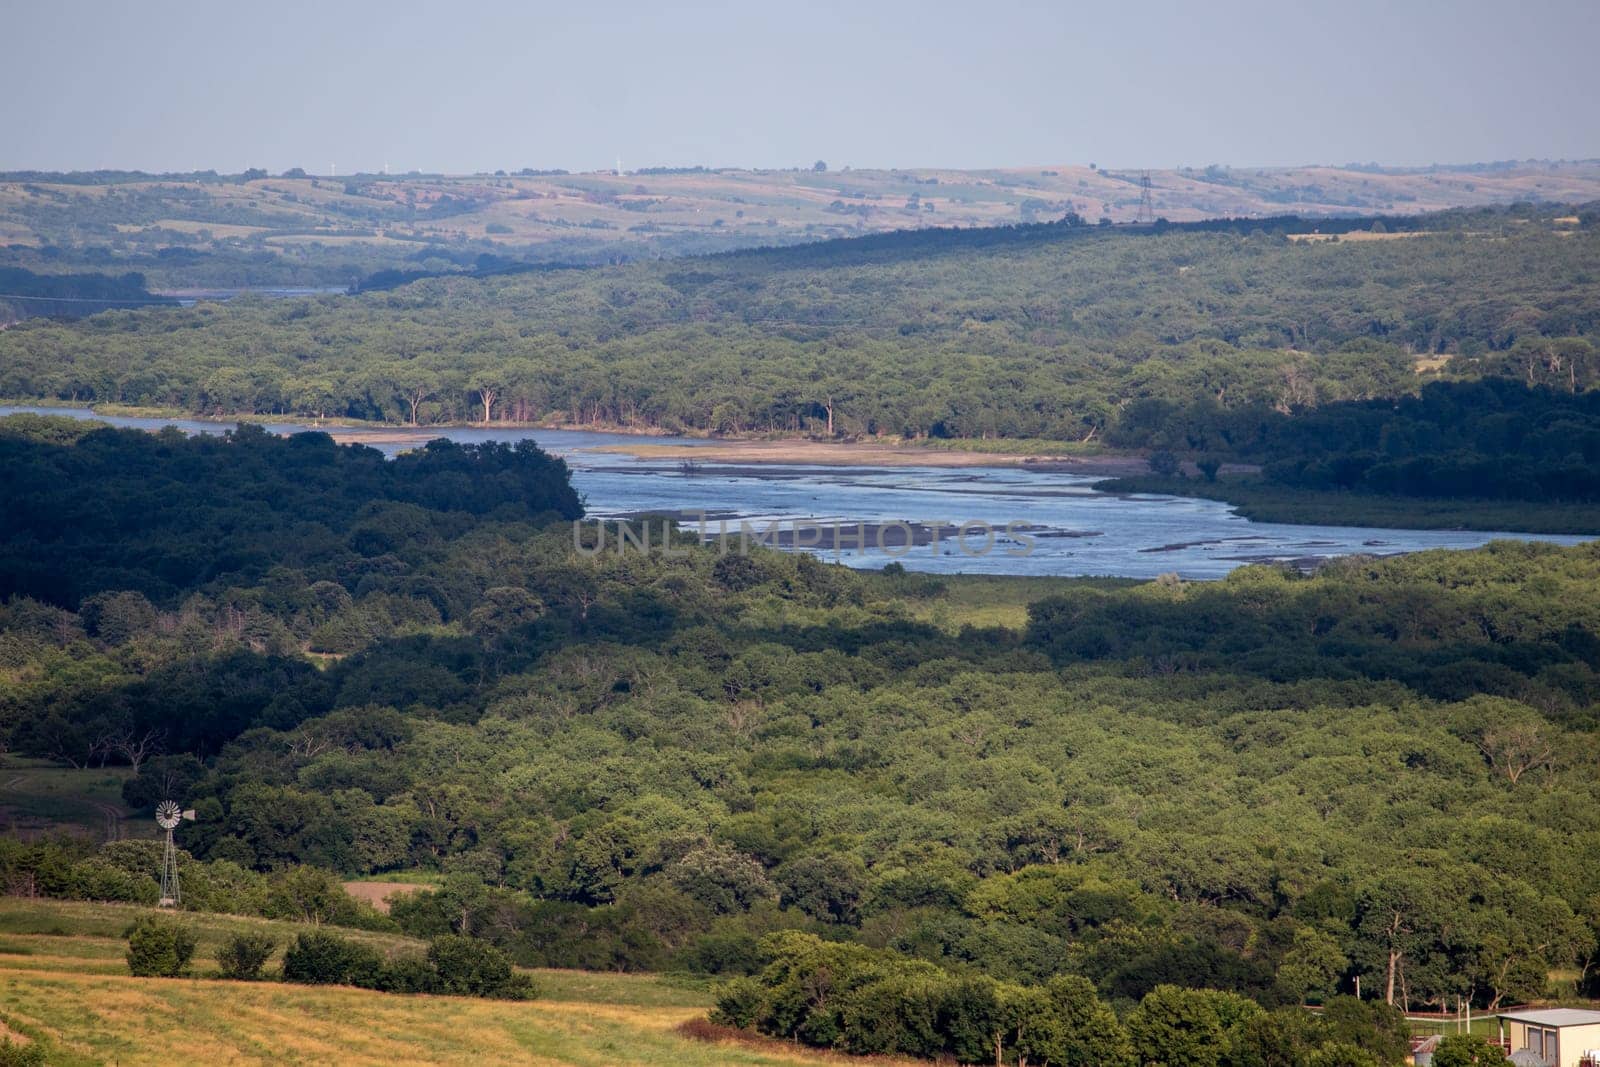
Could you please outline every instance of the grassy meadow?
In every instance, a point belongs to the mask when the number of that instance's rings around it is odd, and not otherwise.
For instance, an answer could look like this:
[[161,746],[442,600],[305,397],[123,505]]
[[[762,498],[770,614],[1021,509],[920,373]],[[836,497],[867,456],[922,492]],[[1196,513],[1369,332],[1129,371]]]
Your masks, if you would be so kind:
[[122,801],[122,785],[132,772],[125,766],[76,769],[48,761],[7,756],[0,757],[0,831],[29,838],[56,832],[78,833],[100,840],[156,837],[158,832],[150,819],[136,819]]
[[[243,930],[270,930],[285,944],[299,928],[295,924],[208,914],[187,915],[200,940],[190,979],[138,979],[127,974],[122,933],[135,918],[152,910],[133,906],[0,898],[0,1021],[10,1033],[46,1044],[51,1063],[364,1064],[673,1064],[696,1065],[791,1064],[835,1059],[769,1042],[702,1043],[676,1032],[680,1024],[703,1017],[713,1001],[706,983],[669,977],[549,970],[535,971],[538,999],[520,1003],[449,997],[396,995],[346,988],[218,981],[214,954],[228,935]],[[343,934],[388,950],[421,950],[421,944],[403,937],[341,930]]]
[[[1028,624],[1028,604],[1073,587],[1115,588],[1136,585],[1138,580],[1109,578],[1061,578],[1034,576],[964,574],[931,576],[911,574],[899,580],[900,589],[893,577],[880,579],[892,593],[900,593],[907,609],[915,619],[932,624],[949,633],[957,633],[965,627],[983,628],[996,627],[1019,630]],[[926,591],[931,595],[919,596],[918,591]]]

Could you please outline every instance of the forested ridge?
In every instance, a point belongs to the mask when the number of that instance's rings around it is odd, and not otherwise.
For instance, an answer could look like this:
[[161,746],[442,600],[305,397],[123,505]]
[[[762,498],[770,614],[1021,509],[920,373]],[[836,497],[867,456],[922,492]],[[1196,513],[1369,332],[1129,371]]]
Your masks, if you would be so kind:
[[[725,989],[719,1019],[817,1044],[992,1062],[996,1043],[1037,1063],[1156,1062],[1184,1042],[1213,1050],[1194,1063],[1394,1062],[1393,1020],[1341,1006],[1358,975],[1367,997],[1438,1009],[1595,993],[1600,910],[1592,863],[1600,848],[1595,707],[1600,699],[1600,549],[1499,543],[1477,552],[1341,561],[1312,574],[1247,566],[1220,583],[1063,583],[1031,605],[1026,629],[963,627],[950,587],[922,575],[857,573],[796,554],[578,554],[563,469],[534,449],[431,447],[390,467],[317,434],[281,439],[246,430],[221,440],[100,430],[32,417],[0,422],[5,478],[28,506],[6,513],[0,645],[0,722],[8,749],[81,764],[137,762],[130,803],[179,795],[199,811],[182,842],[236,898],[270,910],[250,871],[281,879],[304,864],[350,876],[422,870],[443,876],[440,888],[397,902],[391,918],[409,933],[483,937],[523,964],[754,975]],[[130,857],[72,857],[34,845],[0,855],[8,885],[28,871],[64,895],[142,897],[154,884],[107,871]],[[157,491],[204,503],[171,523],[143,504]],[[1335,1006],[1323,1030],[1293,1022],[1305,1001]],[[1038,1020],[1068,1029],[1013,1033],[1020,1003]]]
[[42,316],[74,318],[113,308],[123,308],[177,303],[154,295],[147,291],[143,274],[129,272],[116,276],[99,273],[62,274],[36,274],[26,269],[0,266],[0,328],[29,317]]
[[[1151,400],[1130,405],[1112,440],[1139,441],[1157,450],[1149,456],[1153,477],[1123,478],[1100,484],[1102,489],[1209,496],[1245,506],[1249,515],[1269,521],[1398,526],[1427,524],[1429,507],[1445,501],[1444,525],[1470,525],[1482,529],[1536,529],[1591,533],[1600,528],[1592,503],[1600,499],[1600,392],[1577,385],[1528,384],[1583,364],[1593,351],[1582,341],[1555,345],[1519,345],[1501,359],[1521,372],[1518,377],[1428,383],[1415,394],[1392,399],[1336,402],[1293,415],[1270,412],[1229,413],[1208,402],[1180,404]],[[1249,458],[1265,464],[1259,476],[1217,477],[1223,459]],[[1179,461],[1180,455],[1195,455],[1200,478],[1183,478]]]
[[173,407],[211,415],[254,413],[338,416],[406,423],[511,419],[726,433],[802,432],[966,438],[1149,441],[1149,429],[1127,415],[1142,400],[1182,408],[1202,403],[1235,420],[1299,413],[1331,402],[1394,398],[1415,390],[1418,357],[1437,357],[1452,377],[1533,373],[1534,382],[1578,391],[1592,381],[1600,252],[1591,212],[1561,222],[1553,209],[1518,208],[1411,219],[1419,233],[1347,233],[1340,240],[1294,241],[1277,229],[1222,225],[1131,230],[1062,224],[997,231],[929,231],[776,250],[480,279],[440,278],[358,297],[269,302],[245,299],[185,309],[111,313],[76,323],[29,323],[0,333],[0,396]]

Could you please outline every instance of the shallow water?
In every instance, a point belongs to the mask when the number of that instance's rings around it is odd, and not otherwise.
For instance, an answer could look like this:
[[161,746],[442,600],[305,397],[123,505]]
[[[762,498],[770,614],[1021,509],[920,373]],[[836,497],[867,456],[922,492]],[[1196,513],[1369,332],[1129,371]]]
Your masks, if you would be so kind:
[[[594,451],[600,446],[639,441],[634,437],[609,433],[466,427],[430,429],[400,436],[394,431],[334,430],[356,439],[373,434],[374,446],[390,455],[437,436],[464,443],[529,439],[567,460],[591,517],[613,517],[647,512],[708,513],[707,532],[714,537],[725,515],[730,545],[738,544],[742,518],[759,534],[774,520],[791,533],[797,519],[820,523],[818,555],[858,567],[879,567],[897,557],[908,569],[932,572],[1147,577],[1174,572],[1187,578],[1216,579],[1244,563],[1263,560],[1312,560],[1356,553],[1388,554],[1434,548],[1472,548],[1498,538],[1575,544],[1588,537],[1464,531],[1424,531],[1257,523],[1235,516],[1228,505],[1212,501],[1153,495],[1119,496],[1089,490],[1096,477],[1006,468],[837,467],[700,463],[691,473],[672,462]],[[947,536],[937,544],[905,548],[892,535],[878,548],[871,533],[865,551],[852,547],[848,528],[836,551],[831,522],[846,523],[987,523],[997,536],[986,552],[983,527],[971,526],[964,546]],[[230,425],[199,420],[96,416],[85,408],[0,407],[0,415],[24,411],[100,419],[113,425],[149,429],[172,425],[192,433],[222,433]],[[652,437],[649,443],[682,446],[687,458],[705,439]],[[1029,528],[1031,548],[1023,555],[1023,537],[1006,537],[1007,523]],[[288,433],[319,428],[299,423],[268,424],[269,431]]]
[[217,288],[184,288],[153,291],[153,295],[175,299],[180,306],[191,307],[200,301],[225,302],[246,294],[272,299],[341,295],[348,293],[348,288],[341,286],[305,287],[267,287]]

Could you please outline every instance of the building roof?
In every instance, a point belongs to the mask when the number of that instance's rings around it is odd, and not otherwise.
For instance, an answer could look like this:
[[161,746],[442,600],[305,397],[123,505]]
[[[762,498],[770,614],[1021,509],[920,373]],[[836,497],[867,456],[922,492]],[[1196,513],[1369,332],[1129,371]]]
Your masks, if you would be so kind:
[[1562,1008],[1541,1010],[1508,1012],[1500,1013],[1501,1018],[1514,1021],[1556,1028],[1576,1026],[1600,1025],[1600,1011]]

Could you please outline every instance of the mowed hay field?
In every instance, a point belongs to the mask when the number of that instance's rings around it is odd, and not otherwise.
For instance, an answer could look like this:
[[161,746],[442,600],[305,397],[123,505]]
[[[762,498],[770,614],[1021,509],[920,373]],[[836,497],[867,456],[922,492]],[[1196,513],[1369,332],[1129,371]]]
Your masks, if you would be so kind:
[[[348,988],[290,985],[271,980],[249,983],[216,979],[215,951],[229,934],[240,929],[270,930],[284,944],[301,928],[295,924],[213,915],[187,915],[200,940],[190,979],[138,979],[127,975],[122,931],[147,909],[134,906],[0,898],[0,1020],[8,1030],[45,1043],[51,1064],[203,1064],[469,1064],[612,1065],[653,1064],[718,1065],[842,1062],[842,1057],[815,1055],[775,1042],[699,1042],[680,1035],[676,1028],[707,1013],[713,996],[703,984],[658,977],[584,972],[534,971],[539,997],[529,1002],[386,994]],[[421,949],[421,944],[401,937],[341,931],[391,950]]]

